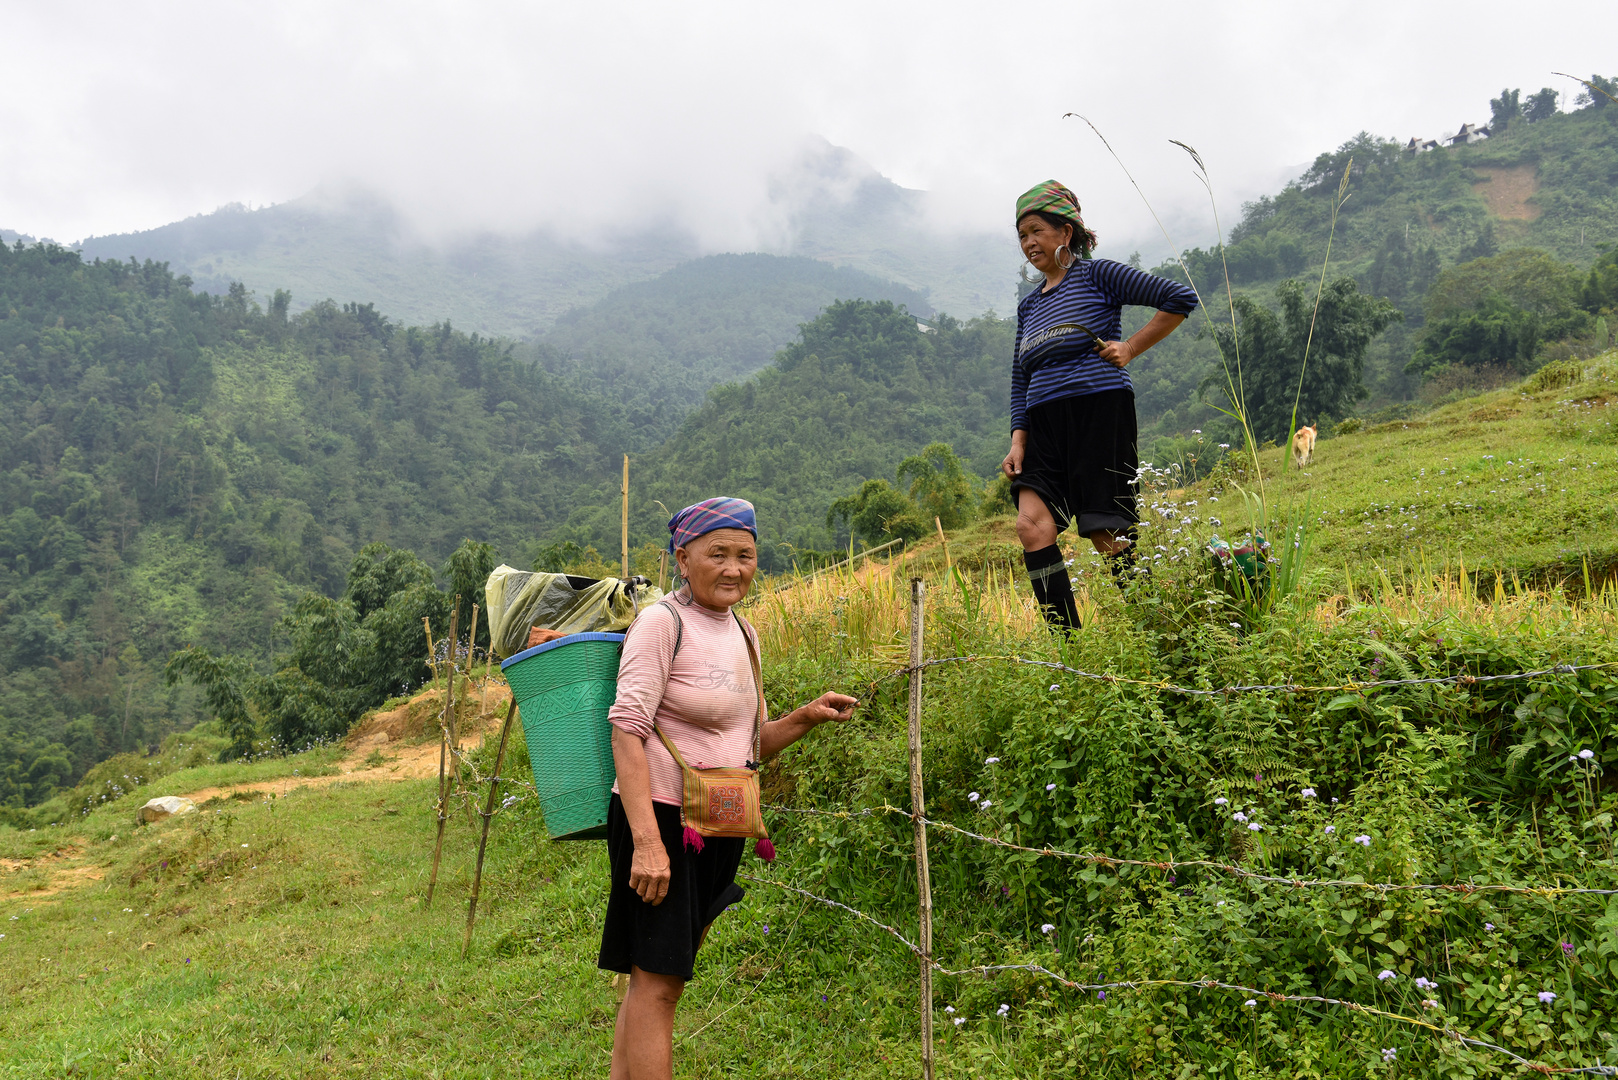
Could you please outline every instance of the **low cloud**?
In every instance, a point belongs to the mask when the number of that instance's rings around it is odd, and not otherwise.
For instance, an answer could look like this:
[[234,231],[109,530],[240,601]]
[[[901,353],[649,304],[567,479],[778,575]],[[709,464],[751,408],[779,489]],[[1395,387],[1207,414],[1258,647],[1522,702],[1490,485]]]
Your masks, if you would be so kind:
[[793,171],[821,136],[907,188],[927,190],[931,225],[954,232],[1008,229],[1012,199],[1030,184],[1054,175],[1078,190],[1108,253],[1139,246],[1150,263],[1169,253],[1140,198],[1088,129],[1062,113],[1084,111],[1107,133],[1183,247],[1214,238],[1205,196],[1169,137],[1196,144],[1212,169],[1227,219],[1244,199],[1274,188],[1278,172],[1367,128],[1402,137],[1484,118],[1496,85],[1551,85],[1550,71],[1600,68],[1593,34],[1570,42],[1564,28],[1605,18],[1605,5],[1576,1],[1551,20],[1521,20],[1519,7],[1487,2],[1468,10],[1470,26],[1513,25],[1512,34],[1457,39],[1451,13],[1376,1],[1353,11],[1245,5],[1080,6],[1040,22],[991,3],[668,4],[303,2],[246,7],[203,2],[10,4],[0,100],[0,225],[63,240],[150,227],[231,202],[261,204],[354,187],[383,194],[424,237],[543,229],[608,249],[678,230],[707,250],[775,248],[791,241]]

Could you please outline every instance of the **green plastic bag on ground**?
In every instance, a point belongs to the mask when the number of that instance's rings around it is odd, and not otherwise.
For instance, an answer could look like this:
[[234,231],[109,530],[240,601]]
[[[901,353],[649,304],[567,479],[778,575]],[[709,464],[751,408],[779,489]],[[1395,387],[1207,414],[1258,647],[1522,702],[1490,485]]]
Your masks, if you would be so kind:
[[549,629],[565,634],[588,632],[614,632],[624,630],[642,610],[662,596],[661,590],[639,578],[629,581],[608,578],[599,580],[564,574],[531,572],[500,564],[491,574],[484,589],[492,649],[504,659],[526,648],[530,627]]

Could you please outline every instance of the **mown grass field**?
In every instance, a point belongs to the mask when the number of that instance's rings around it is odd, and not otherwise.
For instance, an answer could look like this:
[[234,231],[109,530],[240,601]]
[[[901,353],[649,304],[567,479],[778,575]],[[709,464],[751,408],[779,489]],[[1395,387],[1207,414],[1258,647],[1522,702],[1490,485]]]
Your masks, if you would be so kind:
[[[0,856],[33,864],[0,878],[0,979],[8,1003],[0,1019],[3,1075],[177,1077],[349,1075],[459,1077],[603,1075],[610,1050],[615,988],[594,966],[606,871],[601,845],[548,845],[508,817],[495,828],[471,958],[460,960],[475,834],[462,815],[452,825],[434,906],[422,908],[433,841],[434,780],[380,785],[339,782],[270,800],[233,801],[136,831],[128,818],[134,804],[98,811],[73,827],[3,835]],[[682,1075],[905,1075],[915,1012],[906,995],[910,966],[819,912],[761,888],[716,927],[680,1018]],[[163,788],[180,791],[200,782],[179,772]]]
[[[1194,550],[1209,529],[1238,532],[1244,503],[1236,487],[1156,490],[1156,584],[1128,605],[1087,558],[1074,562],[1088,630],[1061,647],[1042,630],[1015,573],[1009,521],[986,522],[950,538],[951,577],[936,540],[892,565],[833,572],[754,599],[772,705],[781,710],[833,685],[866,698],[862,717],[793,748],[767,779],[772,800],[832,811],[906,802],[903,679],[880,679],[904,662],[906,578],[929,578],[928,655],[1018,655],[1142,681],[1108,685],[992,660],[929,672],[926,761],[931,815],[1011,842],[1156,860],[1206,858],[1297,877],[1618,887],[1612,832],[1618,797],[1602,770],[1618,767],[1618,601],[1532,588],[1545,568],[1608,560],[1618,548],[1615,445],[1603,425],[1614,357],[1567,386],[1516,389],[1452,404],[1425,418],[1323,441],[1306,476],[1266,480],[1273,501],[1306,500],[1319,527],[1305,591],[1255,625],[1235,628],[1196,591]],[[464,807],[453,816],[436,902],[422,907],[433,840],[434,781],[333,782],[341,751],[329,747],[294,758],[182,769],[55,827],[0,831],[1,1076],[604,1076],[617,996],[594,963],[606,868],[601,845],[547,844],[531,799],[495,820],[475,941],[463,961],[461,943],[476,834]],[[940,958],[947,964],[1041,963],[1077,981],[1218,978],[1270,991],[1344,997],[1407,1019],[1185,989],[1071,992],[1029,972],[938,979],[939,1076],[1512,1076],[1508,1057],[1464,1048],[1406,1020],[1464,1032],[1561,1068],[1612,1060],[1618,1001],[1618,909],[1602,897],[1291,889],[1244,883],[1210,871],[1137,872],[1042,860],[935,833],[934,878]],[[762,883],[715,925],[676,1025],[677,1075],[908,1077],[918,1074],[915,961],[880,930]],[[771,822],[782,856],[770,870],[749,857],[743,870],[841,900],[911,933],[916,915],[908,820],[893,817],[809,818],[780,814]],[[1506,674],[1560,664],[1608,664],[1599,670],[1510,682],[1186,699],[1145,685],[1164,678],[1190,685]],[[149,796],[224,784],[246,793],[137,831],[132,811]],[[250,792],[294,772],[327,778],[274,800]],[[1453,575],[1463,558],[1469,573],[1501,571],[1499,592]],[[522,752],[505,773],[526,776]]]

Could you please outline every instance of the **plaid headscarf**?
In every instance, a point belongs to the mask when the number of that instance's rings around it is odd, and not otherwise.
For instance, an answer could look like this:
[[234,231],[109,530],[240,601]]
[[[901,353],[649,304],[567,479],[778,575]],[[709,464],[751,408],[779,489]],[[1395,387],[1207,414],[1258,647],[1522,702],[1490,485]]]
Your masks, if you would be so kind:
[[1072,223],[1075,227],[1073,246],[1082,257],[1088,257],[1096,244],[1096,236],[1084,223],[1079,202],[1076,196],[1070,189],[1053,179],[1034,186],[1016,200],[1016,221],[1020,223],[1023,218],[1030,213],[1039,212],[1050,214]]
[[728,497],[714,497],[689,506],[676,513],[668,522],[671,539],[669,545],[670,552],[709,532],[725,528],[744,529],[758,539],[754,505],[745,500]]

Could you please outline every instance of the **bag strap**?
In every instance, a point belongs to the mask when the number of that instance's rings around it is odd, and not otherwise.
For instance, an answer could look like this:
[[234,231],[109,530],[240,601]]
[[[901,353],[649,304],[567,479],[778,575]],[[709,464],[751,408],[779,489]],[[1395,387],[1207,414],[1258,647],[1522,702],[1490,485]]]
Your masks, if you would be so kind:
[[[755,683],[756,703],[753,745],[753,758],[747,765],[756,771],[762,767],[761,756],[761,729],[765,710],[760,659],[752,638],[750,625],[733,611],[733,615],[744,638]],[[653,730],[678,766],[684,771],[690,769],[672,741],[654,721]],[[670,610],[674,613],[677,630],[675,651],[678,651],[682,623],[679,614],[671,606]]]
[[[660,605],[668,610],[674,620],[675,638],[669,660],[671,671],[673,662],[680,650],[683,640],[683,620],[676,606],[671,602],[659,601]],[[654,731],[679,767],[684,771],[689,769],[676,747],[654,721],[652,726]]]
[[760,659],[753,640],[751,626],[732,609],[732,614],[742,632],[749,656],[754,679],[757,698],[755,717],[755,728],[753,744],[754,755],[750,766],[756,770],[762,768],[761,753],[761,729],[765,710]]

